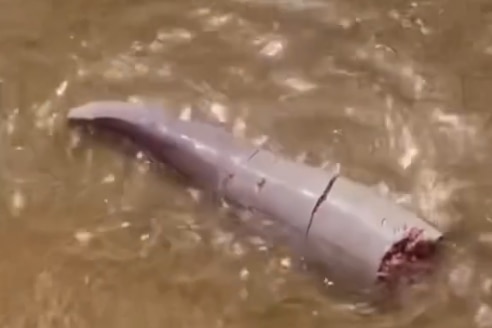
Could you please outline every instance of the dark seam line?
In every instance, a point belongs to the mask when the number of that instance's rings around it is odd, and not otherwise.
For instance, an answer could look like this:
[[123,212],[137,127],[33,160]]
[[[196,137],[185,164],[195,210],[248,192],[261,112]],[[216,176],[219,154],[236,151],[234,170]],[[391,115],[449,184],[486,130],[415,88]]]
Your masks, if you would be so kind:
[[[225,195],[224,191],[226,188],[231,179],[233,179],[235,175],[235,173],[228,172],[225,177],[219,180],[217,184],[217,192],[220,197],[224,197]],[[261,147],[255,149],[254,150],[251,154],[241,161],[241,165],[246,163],[253,159],[262,149]],[[237,171],[237,167],[236,169],[233,171]]]
[[314,216],[319,207],[326,199],[336,180],[339,176],[340,175],[336,175],[330,180],[322,194],[318,199],[311,213],[310,218],[305,234],[305,239],[307,239],[310,230],[314,220]]
[[245,162],[248,162],[254,158],[262,149],[263,148],[258,148],[256,149],[255,149],[253,153],[246,158]]

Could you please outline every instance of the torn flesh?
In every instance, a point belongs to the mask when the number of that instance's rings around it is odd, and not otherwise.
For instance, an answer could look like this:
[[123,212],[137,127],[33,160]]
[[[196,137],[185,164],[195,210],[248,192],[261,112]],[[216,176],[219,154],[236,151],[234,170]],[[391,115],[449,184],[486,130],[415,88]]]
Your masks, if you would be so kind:
[[404,237],[393,245],[383,258],[378,273],[378,281],[385,283],[391,288],[402,283],[411,284],[415,283],[420,277],[430,274],[432,270],[433,266],[432,260],[436,252],[436,241],[428,240],[424,238],[422,229],[413,228],[408,230]]

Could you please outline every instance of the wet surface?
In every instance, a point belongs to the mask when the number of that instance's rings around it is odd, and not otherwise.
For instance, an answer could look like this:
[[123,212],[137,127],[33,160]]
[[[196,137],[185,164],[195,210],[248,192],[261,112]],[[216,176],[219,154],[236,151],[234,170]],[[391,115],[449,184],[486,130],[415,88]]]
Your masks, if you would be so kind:
[[[492,5],[484,0],[393,1],[253,0],[217,1],[64,1],[4,0],[0,2],[1,155],[0,160],[0,323],[6,327],[252,327],[318,326],[357,327],[492,327],[492,269],[489,265],[492,245],[491,154],[490,110],[492,81]],[[68,107],[103,98],[154,101],[182,115],[204,115],[224,122],[239,134],[267,143],[278,151],[314,165],[339,164],[345,174],[380,188],[450,233],[454,246],[442,277],[424,297],[409,301],[400,310],[381,312],[322,291],[312,279],[295,269],[286,252],[247,242],[220,228],[222,221],[229,219],[222,211],[195,201],[200,195],[178,182],[168,171],[151,169],[142,156],[130,157],[111,147],[70,133],[64,120]]]

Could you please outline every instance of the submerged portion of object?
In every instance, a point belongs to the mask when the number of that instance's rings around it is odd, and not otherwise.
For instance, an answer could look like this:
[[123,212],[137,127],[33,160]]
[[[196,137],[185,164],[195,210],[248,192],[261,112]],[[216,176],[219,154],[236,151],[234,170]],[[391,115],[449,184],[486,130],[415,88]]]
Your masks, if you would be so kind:
[[[147,149],[154,157],[183,174],[200,187],[216,193],[229,202],[256,213],[272,218],[278,228],[286,231],[288,239],[307,261],[321,264],[332,280],[347,282],[356,288],[370,288],[382,282],[391,285],[403,282],[411,282],[429,270],[437,244],[442,236],[440,232],[410,211],[405,209],[376,193],[372,189],[333,172],[295,162],[241,140],[236,139],[222,127],[204,122],[182,120],[166,115],[163,109],[121,102],[104,101],[91,103],[72,109],[67,116],[71,123],[94,124],[100,128],[112,130],[132,139],[136,144]],[[253,217],[249,224],[262,224]]]

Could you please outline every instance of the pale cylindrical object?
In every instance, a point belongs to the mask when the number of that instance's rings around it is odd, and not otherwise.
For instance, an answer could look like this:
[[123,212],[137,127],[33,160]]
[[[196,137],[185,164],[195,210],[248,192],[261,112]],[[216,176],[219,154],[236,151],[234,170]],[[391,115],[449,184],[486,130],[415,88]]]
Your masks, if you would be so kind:
[[[138,145],[145,148],[157,159],[171,166],[198,186],[216,194],[237,206],[273,220],[275,229],[280,229],[287,234],[285,239],[310,262],[321,264],[330,278],[360,289],[372,288],[378,282],[396,282],[402,279],[414,279],[433,255],[436,242],[443,237],[439,231],[407,209],[401,207],[380,195],[370,188],[330,171],[295,162],[241,140],[236,139],[221,126],[204,122],[186,121],[166,115],[163,109],[119,102],[104,101],[91,103],[72,109],[68,116],[69,122],[97,124],[106,129],[112,129],[130,138]],[[252,217],[250,224],[261,224]]]

